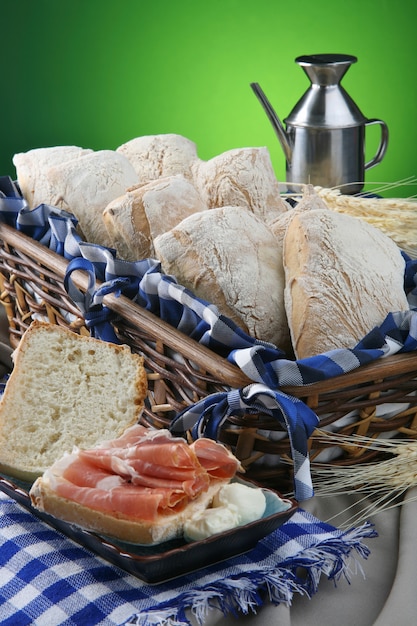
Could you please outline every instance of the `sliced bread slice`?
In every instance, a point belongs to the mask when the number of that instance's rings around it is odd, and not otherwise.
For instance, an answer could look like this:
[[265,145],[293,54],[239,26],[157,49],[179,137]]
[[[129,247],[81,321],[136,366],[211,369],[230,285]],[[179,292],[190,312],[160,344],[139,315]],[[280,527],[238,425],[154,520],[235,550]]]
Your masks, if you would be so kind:
[[109,343],[89,337],[79,335],[63,327],[38,321],[34,321],[26,332],[13,356],[14,367],[5,389],[0,405],[0,471],[13,477],[31,482],[66,452],[71,452],[74,446],[92,447],[99,442],[117,437],[140,418],[147,389],[146,374],[142,357],[132,353],[128,346]]

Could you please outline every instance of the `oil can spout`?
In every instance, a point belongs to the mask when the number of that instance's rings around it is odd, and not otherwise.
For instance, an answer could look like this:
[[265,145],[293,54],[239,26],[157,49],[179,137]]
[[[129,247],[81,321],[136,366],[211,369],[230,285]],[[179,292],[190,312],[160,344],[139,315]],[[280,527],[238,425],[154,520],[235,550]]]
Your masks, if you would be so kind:
[[268,99],[258,83],[251,83],[250,85],[266,113],[274,129],[285,155],[286,160],[290,165],[292,158],[292,148],[290,144],[285,130],[280,120]]

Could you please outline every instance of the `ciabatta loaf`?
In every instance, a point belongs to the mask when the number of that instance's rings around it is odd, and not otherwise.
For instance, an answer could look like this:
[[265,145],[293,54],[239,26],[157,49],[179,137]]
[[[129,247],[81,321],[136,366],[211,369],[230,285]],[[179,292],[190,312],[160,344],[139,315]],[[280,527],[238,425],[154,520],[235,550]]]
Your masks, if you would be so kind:
[[116,249],[119,257],[125,260],[134,261],[155,256],[153,241],[156,237],[171,229],[188,216],[206,209],[199,194],[191,182],[182,175],[162,177],[148,183],[131,188],[122,196],[112,201],[103,212],[103,219],[106,226],[112,247]]
[[64,162],[79,158],[93,151],[76,146],[55,146],[53,147],[37,148],[24,152],[15,154],[13,158],[13,163],[15,167],[17,180],[21,191],[30,208],[34,208],[40,204],[44,203],[48,203],[51,196],[51,191],[47,173],[50,167],[60,165]]
[[191,178],[191,164],[198,158],[196,145],[189,139],[177,134],[170,133],[166,134],[150,135],[137,137],[119,146],[117,151],[128,159],[134,167],[140,183],[144,184],[162,177],[180,174],[187,178]]
[[35,321],[25,333],[14,355],[14,368],[8,381],[0,405],[0,469],[7,474],[30,481],[41,474],[66,451],[71,452],[74,445],[92,446],[100,441],[120,435],[128,427],[137,422],[142,412],[147,383],[142,357],[132,353],[128,347],[109,343],[88,337],[83,337],[56,325]]
[[287,351],[290,346],[289,334],[284,305],[284,274],[282,260],[274,237],[266,224],[245,208],[239,207],[224,207],[200,212],[185,219],[168,232],[156,238],[154,242],[155,251],[165,273],[173,274],[179,282],[201,298],[216,305],[222,313],[232,319],[244,330],[259,339],[271,342]]
[[230,206],[236,206],[245,207],[265,222],[275,218],[278,213],[285,212],[288,208],[287,204],[281,199],[279,185],[275,175],[268,150],[264,147],[249,147],[229,150],[218,155],[207,161],[200,160],[192,163],[192,170],[194,182],[204,202],[209,209]]
[[397,245],[381,231],[357,218],[337,213],[327,209],[319,209],[308,211],[297,211],[287,225],[284,239],[283,258],[286,279],[285,284],[285,304],[295,355],[300,359],[337,348],[353,348],[367,333],[383,322],[388,313],[408,309],[408,303],[403,286],[405,262]]
[[45,174],[48,180],[50,195],[43,201],[74,214],[79,221],[79,225],[85,240],[91,243],[95,243],[105,246],[111,245],[108,239],[107,231],[102,218],[102,213],[106,206],[114,199],[125,193],[127,189],[139,182],[135,171],[128,159],[118,152],[110,150],[100,150],[63,163],[51,166]]

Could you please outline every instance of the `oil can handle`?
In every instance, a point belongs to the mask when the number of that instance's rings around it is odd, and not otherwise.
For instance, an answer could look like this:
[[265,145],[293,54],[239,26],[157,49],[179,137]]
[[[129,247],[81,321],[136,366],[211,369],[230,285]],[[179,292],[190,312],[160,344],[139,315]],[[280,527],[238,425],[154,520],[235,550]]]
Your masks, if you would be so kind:
[[365,170],[369,169],[373,167],[379,163],[383,158],[386,152],[388,144],[389,134],[388,127],[386,123],[381,120],[377,119],[370,119],[366,121],[365,126],[377,124],[381,126],[381,139],[379,144],[378,149],[374,157],[369,161],[365,165]]

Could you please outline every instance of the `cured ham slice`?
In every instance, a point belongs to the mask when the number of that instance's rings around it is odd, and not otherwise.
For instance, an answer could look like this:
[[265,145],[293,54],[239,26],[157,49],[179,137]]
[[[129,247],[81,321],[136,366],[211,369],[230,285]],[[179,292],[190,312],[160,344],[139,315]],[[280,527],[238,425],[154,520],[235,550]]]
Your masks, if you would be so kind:
[[[184,439],[172,436],[168,430],[152,430],[136,424],[128,429],[117,439],[105,442],[94,448],[86,450],[75,448],[71,454],[66,454],[49,468],[34,484],[31,491],[31,497],[35,507],[48,511],[48,502],[54,499],[55,509],[59,509],[59,503],[66,503],[65,509],[72,514],[71,507],[81,507],[83,512],[88,511],[119,521],[158,527],[162,520],[177,519],[178,515],[186,512],[191,505],[208,506],[215,492],[235,475],[240,466],[239,462],[223,445],[208,439],[200,439],[189,445]],[[89,528],[95,525],[91,521],[80,525]],[[75,515],[70,521],[78,523]]]
[[236,458],[230,454],[225,454],[225,448],[214,441],[206,438],[196,439],[191,446],[194,450],[201,465],[205,468],[207,472],[212,478],[225,479],[229,478],[236,473]]

